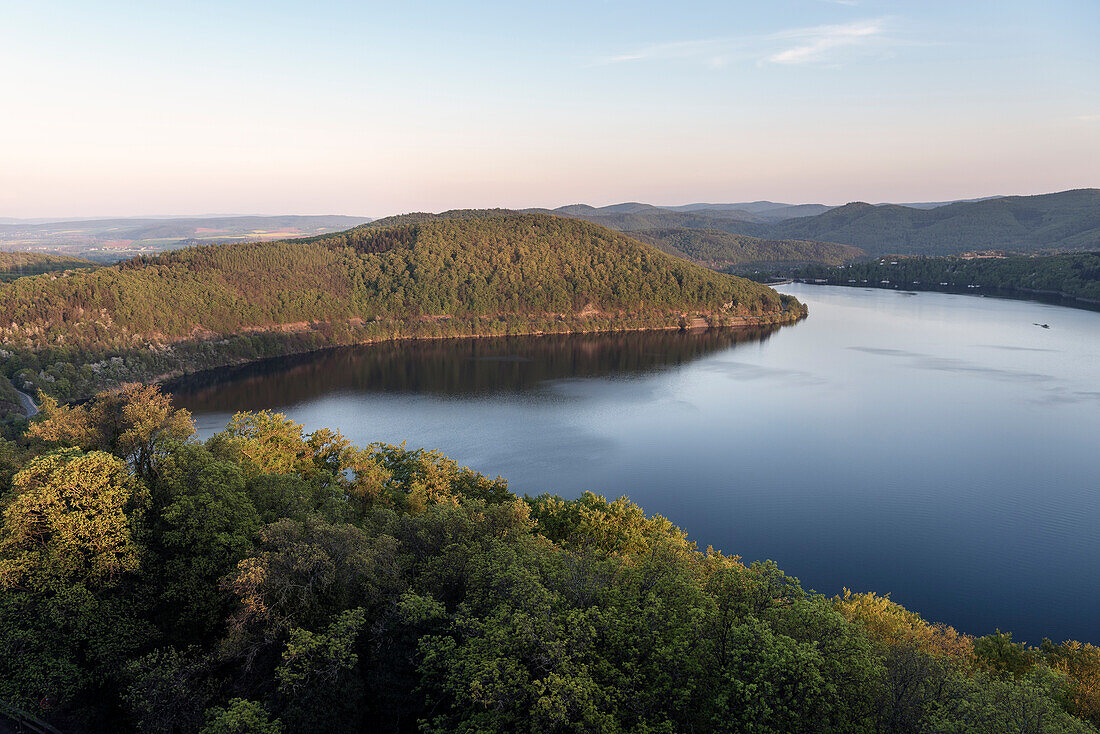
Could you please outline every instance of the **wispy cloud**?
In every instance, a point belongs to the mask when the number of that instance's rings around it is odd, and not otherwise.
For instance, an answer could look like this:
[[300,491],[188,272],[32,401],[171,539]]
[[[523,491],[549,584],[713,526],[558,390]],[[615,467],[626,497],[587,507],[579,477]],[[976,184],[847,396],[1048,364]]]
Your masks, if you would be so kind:
[[801,64],[821,62],[840,49],[866,45],[870,41],[881,39],[884,29],[884,22],[880,19],[837,25],[827,25],[788,31],[774,36],[779,39],[785,38],[797,42],[794,46],[768,56],[766,60],[773,63],[786,64]]
[[1100,122],[1100,114],[1087,114],[1083,115],[1078,115],[1071,118],[1076,121],[1083,122]]
[[595,60],[596,65],[616,64],[626,62],[654,60],[693,59],[707,55],[709,49],[713,51],[719,47],[720,42],[715,40],[695,40],[654,44],[637,49],[630,52],[612,56],[603,57]]
[[851,23],[787,29],[772,34],[682,41],[654,44],[618,54],[595,59],[592,65],[603,65],[652,61],[687,61],[720,68],[733,61],[744,61],[792,65],[834,63],[841,54],[856,51],[882,50],[898,42],[887,34],[887,20],[879,18],[856,21]]

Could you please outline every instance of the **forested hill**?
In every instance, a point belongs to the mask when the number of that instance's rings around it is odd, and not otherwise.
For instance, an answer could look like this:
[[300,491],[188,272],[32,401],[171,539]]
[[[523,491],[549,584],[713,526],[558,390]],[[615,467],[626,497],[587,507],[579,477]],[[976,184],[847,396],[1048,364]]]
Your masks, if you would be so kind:
[[97,266],[93,262],[80,258],[51,255],[29,252],[10,252],[0,251],[0,282],[12,280],[25,276],[76,268],[89,268]]
[[974,202],[959,203],[926,210],[893,205],[848,204],[815,217],[794,219],[771,226],[772,236],[833,241],[860,247],[873,254],[913,254],[944,255],[987,249],[1027,252],[1080,251],[1100,248],[1100,189],[1080,189],[1039,196],[1013,196]]
[[665,252],[683,257],[716,270],[735,270],[753,266],[766,267],[780,267],[811,263],[839,265],[867,254],[859,248],[833,243],[798,240],[771,240],[729,233],[717,230],[674,228],[670,229],[638,230],[630,235],[652,244]]
[[42,388],[58,396],[75,397],[98,385],[332,345],[413,336],[442,336],[674,327],[686,323],[732,324],[786,322],[805,313],[798,301],[746,280],[716,273],[594,224],[544,215],[459,212],[444,216],[416,215],[412,222],[386,226],[368,225],[337,234],[298,240],[196,247],[87,272],[19,279],[0,288],[0,345],[16,355],[4,362],[10,374],[17,371],[26,389]]
[[871,254],[909,254],[946,255],[986,249],[1008,250],[1022,253],[1097,250],[1100,246],[1100,189],[1089,188],[1035,196],[1012,196],[961,202],[928,208],[890,204],[876,205],[856,201],[818,214],[768,222],[749,212],[700,209],[681,211],[641,205],[596,208],[574,205],[554,211],[563,215],[581,218],[625,232],[677,228],[714,230],[775,240],[797,240],[845,244],[863,249]]

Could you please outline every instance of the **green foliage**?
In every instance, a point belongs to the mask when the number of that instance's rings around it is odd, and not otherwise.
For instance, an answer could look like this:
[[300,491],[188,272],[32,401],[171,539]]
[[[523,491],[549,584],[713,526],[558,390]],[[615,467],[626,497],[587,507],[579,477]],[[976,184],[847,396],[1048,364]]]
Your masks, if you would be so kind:
[[1068,641],[1061,644],[1055,644],[1045,639],[1040,649],[1042,656],[1052,669],[1066,676],[1070,682],[1070,696],[1073,711],[1079,716],[1088,720],[1095,725],[1100,725],[1100,647],[1075,641]]
[[978,638],[973,643],[973,654],[978,665],[992,675],[1000,677],[1019,677],[1031,671],[1035,663],[1033,654],[1024,643],[1012,643],[1012,634],[997,631],[993,634]]
[[4,510],[3,532],[0,536],[0,583],[9,588],[52,590],[75,584],[89,588],[114,585],[125,574],[137,571],[141,549],[135,537],[145,490],[129,473],[124,462],[105,452],[83,453],[79,448],[69,448],[35,458],[12,479],[13,498]]
[[130,383],[117,390],[102,395],[89,406],[75,406],[59,405],[55,399],[43,396],[40,414],[27,431],[32,440],[48,445],[75,446],[109,452],[127,459],[138,475],[146,479],[153,478],[157,462],[164,456],[168,445],[191,438],[195,430],[189,412],[172,408],[170,397],[160,392],[159,387]]
[[120,438],[137,427],[144,443],[175,414],[156,394],[129,389],[72,409],[51,404],[31,425],[35,440],[1,452],[12,477],[0,537],[0,697],[28,708],[45,695],[57,703],[50,716],[71,731],[212,732],[752,732],[756,733],[1093,732],[1100,661],[1095,647],[1072,642],[1027,649],[1000,633],[973,641],[871,593],[829,599],[806,591],[773,563],[745,564],[712,550],[700,553],[680,529],[623,498],[515,498],[502,480],[483,477],[434,452],[380,444],[359,450],[333,431],[308,433],[279,414],[239,414],[226,431],[201,444],[192,436],[154,441],[152,472],[133,460],[135,443]]
[[272,720],[262,704],[238,698],[230,701],[227,707],[214,707],[207,711],[206,725],[200,730],[200,734],[281,734],[285,731],[281,721],[277,719]]

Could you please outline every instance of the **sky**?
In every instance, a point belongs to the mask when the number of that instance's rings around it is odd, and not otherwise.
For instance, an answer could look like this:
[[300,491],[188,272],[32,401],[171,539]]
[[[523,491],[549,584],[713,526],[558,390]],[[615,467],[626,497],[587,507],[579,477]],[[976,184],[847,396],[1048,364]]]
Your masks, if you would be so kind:
[[387,215],[406,211],[641,201],[658,204],[768,200],[788,202],[929,201],[1100,186],[1100,3],[1096,0],[899,1],[843,0],[497,2],[129,1],[0,0],[0,218],[222,213]]

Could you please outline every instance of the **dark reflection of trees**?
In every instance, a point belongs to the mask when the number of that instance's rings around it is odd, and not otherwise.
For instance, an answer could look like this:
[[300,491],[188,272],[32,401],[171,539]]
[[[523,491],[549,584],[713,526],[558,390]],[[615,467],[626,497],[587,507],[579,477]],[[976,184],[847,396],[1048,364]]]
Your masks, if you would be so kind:
[[755,328],[696,331],[662,331],[597,334],[502,337],[471,339],[397,341],[270,360],[238,368],[204,372],[171,383],[165,388],[174,394],[178,405],[196,412],[254,410],[299,403],[330,392],[380,392],[470,396],[529,390],[543,381],[566,378],[637,375],[685,364],[703,356],[741,344],[762,342],[778,329],[775,325]]

